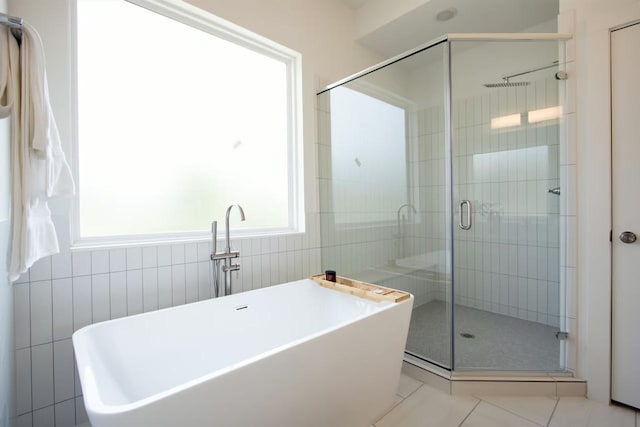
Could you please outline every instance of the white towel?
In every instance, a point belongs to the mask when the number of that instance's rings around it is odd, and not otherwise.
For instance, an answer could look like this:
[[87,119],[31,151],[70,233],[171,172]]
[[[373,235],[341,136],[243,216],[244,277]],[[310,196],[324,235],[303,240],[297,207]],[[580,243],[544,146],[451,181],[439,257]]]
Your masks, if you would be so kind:
[[[19,48],[19,66],[17,62],[18,45],[7,28],[0,37],[0,47],[3,51],[2,58],[8,57],[8,61],[3,60],[0,68],[9,67],[0,73],[0,87],[5,93],[4,113],[11,108],[12,116],[12,133],[11,137],[12,155],[12,234],[11,257],[9,268],[9,281],[15,281],[39,259],[59,252],[58,240],[47,201],[50,197],[57,196],[74,195],[75,188],[70,168],[66,161],[49,101],[43,46],[39,34],[27,23],[23,23],[22,44]],[[11,84],[2,85],[2,78],[6,73]]]
[[19,78],[20,74],[19,67],[19,49],[17,44],[13,38],[8,27],[0,27],[0,118],[5,118],[10,116],[17,94],[19,90]]

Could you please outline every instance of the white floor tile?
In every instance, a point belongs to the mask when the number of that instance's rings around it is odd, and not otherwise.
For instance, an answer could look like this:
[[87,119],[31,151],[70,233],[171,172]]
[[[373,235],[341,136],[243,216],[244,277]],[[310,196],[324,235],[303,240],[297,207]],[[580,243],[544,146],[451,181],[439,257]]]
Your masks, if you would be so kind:
[[70,399],[55,405],[55,425],[65,427],[75,425],[75,403],[74,399]]
[[14,423],[15,427],[32,427],[33,425],[33,421],[32,419],[33,417],[31,412],[28,413],[23,415],[21,415],[16,418]]
[[604,404],[578,397],[560,397],[558,404],[549,425],[551,427],[572,427],[576,426],[589,427],[607,426],[626,427],[635,427],[636,423],[634,411],[618,406]]
[[586,396],[587,390],[587,383],[581,382],[557,382],[557,396],[567,396],[582,397]]
[[55,427],[55,421],[54,406],[50,406],[37,410],[33,411],[33,427]]
[[486,402],[481,402],[460,426],[467,427],[540,427],[534,423],[488,403]]
[[476,381],[458,380],[451,383],[452,394],[485,395],[508,396],[551,396],[556,394],[556,384],[552,382],[532,381],[534,382],[510,381],[495,382],[491,381]]
[[439,390],[444,393],[450,394],[451,390],[451,383],[448,379],[434,373],[422,369],[404,361],[402,372],[410,377]]
[[403,373],[400,377],[399,385],[398,387],[397,394],[404,398],[408,396],[420,387],[423,383]]
[[473,409],[480,400],[469,396],[452,396],[425,385],[421,387],[399,404],[379,421],[375,423],[376,427],[398,427],[431,426],[445,427],[450,426],[458,426]]
[[537,397],[533,396],[529,397],[511,396],[476,396],[480,399],[535,423],[546,426],[552,414],[557,402],[556,397]]

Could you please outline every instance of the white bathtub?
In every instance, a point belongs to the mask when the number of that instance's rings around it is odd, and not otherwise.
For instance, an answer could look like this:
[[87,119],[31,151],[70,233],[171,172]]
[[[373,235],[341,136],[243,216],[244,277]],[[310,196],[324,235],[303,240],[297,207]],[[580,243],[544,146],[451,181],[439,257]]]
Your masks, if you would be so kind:
[[398,383],[414,297],[400,303],[375,303],[321,287],[310,279],[96,324],[77,331],[72,337],[86,409],[93,427],[208,426],[343,426],[354,427],[371,425],[393,406]]

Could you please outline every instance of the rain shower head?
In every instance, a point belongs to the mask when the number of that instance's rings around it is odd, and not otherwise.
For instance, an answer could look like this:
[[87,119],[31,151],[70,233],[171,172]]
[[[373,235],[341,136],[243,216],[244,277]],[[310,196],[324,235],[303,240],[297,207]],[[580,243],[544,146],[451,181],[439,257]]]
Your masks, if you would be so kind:
[[[529,70],[509,75],[502,77],[503,82],[497,83],[490,83],[484,84],[485,87],[490,88],[500,88],[521,87],[530,85],[530,82],[527,81],[513,82],[510,81],[511,78],[521,76],[550,68],[559,66],[559,61],[555,61],[549,65],[539,67]],[[557,72],[556,75],[556,79],[560,80],[564,80],[568,77],[565,72]]]
[[485,87],[490,88],[501,88],[518,87],[527,86],[531,83],[527,81],[512,82],[508,80],[510,79],[505,77],[504,79],[503,77],[503,82],[497,83],[488,83],[484,84]]

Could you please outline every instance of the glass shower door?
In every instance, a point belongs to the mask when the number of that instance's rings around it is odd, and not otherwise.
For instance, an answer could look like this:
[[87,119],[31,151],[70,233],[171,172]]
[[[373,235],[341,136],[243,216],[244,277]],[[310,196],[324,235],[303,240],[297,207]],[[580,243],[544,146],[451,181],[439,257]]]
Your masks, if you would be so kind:
[[561,371],[560,342],[556,336],[560,326],[559,181],[559,124],[562,112],[558,95],[559,47],[557,41],[540,40],[536,41],[451,41],[451,62],[454,232],[454,370]]
[[408,354],[451,370],[452,301],[450,295],[452,277],[450,187],[450,155],[446,137],[445,68],[446,42],[403,60],[403,66],[410,71],[411,78],[407,81],[407,93],[412,95],[413,105],[409,123],[411,136],[410,145],[412,149],[410,167],[411,198],[417,210],[416,219],[409,230],[411,239],[404,239],[406,253],[395,261],[396,266],[406,269],[420,284],[421,292],[416,296],[406,348]]
[[451,274],[450,193],[447,180],[449,158],[445,140],[444,73],[445,44],[444,42],[349,82],[332,88],[318,95],[319,133],[318,137],[320,206],[323,269],[335,269],[339,275],[411,292],[415,297],[413,312],[406,350],[411,355],[447,368],[451,368],[451,303],[450,294]]

